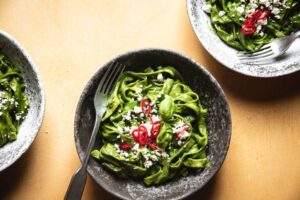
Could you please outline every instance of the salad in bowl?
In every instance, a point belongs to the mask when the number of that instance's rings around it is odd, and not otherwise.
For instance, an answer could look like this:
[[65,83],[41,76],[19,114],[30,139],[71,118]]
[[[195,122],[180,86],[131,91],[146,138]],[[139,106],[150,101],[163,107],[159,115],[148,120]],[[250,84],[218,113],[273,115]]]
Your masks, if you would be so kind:
[[109,99],[106,112],[102,119],[102,124],[100,130],[100,137],[103,143],[100,149],[92,152],[93,157],[100,160],[103,166],[121,177],[126,178],[130,177],[137,178],[143,178],[145,185],[157,185],[175,177],[181,176],[185,176],[193,169],[205,168],[209,166],[206,155],[207,144],[208,142],[206,126],[206,121],[207,109],[203,108],[200,102],[199,96],[188,86],[184,84],[183,79],[177,70],[171,67],[146,68],[144,72],[126,71],[116,85]]
[[272,40],[286,36],[295,31],[300,29],[300,2],[296,0],[224,0],[206,0],[206,2],[203,6],[204,11],[210,15],[212,25],[216,34],[226,43],[230,46],[238,50],[253,52],[257,51],[264,45],[271,42]]

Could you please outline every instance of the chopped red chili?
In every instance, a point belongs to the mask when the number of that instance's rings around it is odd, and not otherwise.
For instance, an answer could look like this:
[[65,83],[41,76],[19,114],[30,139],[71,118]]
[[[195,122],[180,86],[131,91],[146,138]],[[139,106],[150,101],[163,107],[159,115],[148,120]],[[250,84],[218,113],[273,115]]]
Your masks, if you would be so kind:
[[153,123],[151,130],[151,135],[153,138],[157,138],[158,135],[160,131],[161,127],[161,122],[159,121],[157,121]]
[[266,9],[260,9],[258,10],[250,15],[251,16],[248,16],[244,23],[243,27],[242,25],[242,30],[241,30],[243,34],[247,35],[251,35],[252,34],[256,31],[258,26],[262,24],[262,21],[266,19],[270,14],[271,13],[270,10]]
[[127,151],[129,151],[131,148],[131,144],[127,143],[122,143],[124,144],[119,144],[120,149]]
[[246,35],[250,35],[254,33],[257,29],[257,27],[255,25],[251,24],[246,24],[248,25],[245,24],[242,28],[242,33]]
[[142,146],[148,145],[150,148],[154,150],[158,148],[155,140],[157,137],[160,131],[161,126],[161,122],[159,121],[153,122],[153,120],[151,114],[151,104],[150,100],[146,99],[145,99],[141,101],[141,106],[142,112],[144,112],[147,116],[148,114],[149,121],[151,122],[152,126],[150,131],[150,135],[149,137],[147,129],[144,125],[140,125],[139,128],[136,129],[132,131],[132,136],[137,143]]
[[152,150],[156,150],[158,148],[156,143],[154,141],[153,143],[149,143],[147,144]]
[[150,100],[147,99],[143,99],[141,102],[141,108],[144,113],[148,115],[149,113],[150,115],[151,109],[151,104]]
[[139,140],[140,134],[138,129],[136,129],[132,131],[132,136],[135,140],[137,142]]

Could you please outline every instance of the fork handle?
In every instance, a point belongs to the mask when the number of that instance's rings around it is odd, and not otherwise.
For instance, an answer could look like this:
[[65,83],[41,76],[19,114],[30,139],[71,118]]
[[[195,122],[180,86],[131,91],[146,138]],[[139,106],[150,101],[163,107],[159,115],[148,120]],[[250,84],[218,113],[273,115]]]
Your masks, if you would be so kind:
[[87,177],[86,169],[83,169],[81,166],[72,177],[66,194],[64,200],[81,200],[81,199],[86,181]]
[[87,164],[89,160],[91,151],[94,145],[95,141],[101,122],[100,118],[99,117],[97,113],[96,118],[96,119],[91,138],[90,139],[85,155],[83,162],[81,166],[72,177],[72,178],[68,187],[64,200],[80,200],[82,196],[87,177]]

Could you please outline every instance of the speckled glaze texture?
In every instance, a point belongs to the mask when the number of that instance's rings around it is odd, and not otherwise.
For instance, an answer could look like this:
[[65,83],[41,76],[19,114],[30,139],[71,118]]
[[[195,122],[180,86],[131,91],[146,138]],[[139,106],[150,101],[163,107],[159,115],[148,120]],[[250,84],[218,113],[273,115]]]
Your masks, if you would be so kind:
[[35,66],[30,58],[23,48],[10,36],[6,33],[0,30],[0,52],[5,54],[9,59],[13,63],[20,68],[23,77],[26,85],[26,91],[25,91],[28,95],[30,102],[29,109],[24,121],[22,123],[19,130],[17,140],[9,143],[0,148],[0,171],[4,170],[15,162],[21,155],[25,153],[36,137],[42,122],[44,114],[45,103],[43,90],[42,86],[41,81],[37,72]]
[[[88,167],[88,172],[99,185],[112,194],[123,199],[141,200],[174,199],[183,199],[201,188],[212,178],[222,165],[228,150],[231,132],[231,120],[229,108],[222,90],[216,80],[201,66],[192,60],[180,54],[166,50],[152,49],[146,49],[124,54],[112,60],[99,69],[87,84],[80,98],[77,109],[75,119],[75,139],[77,151],[82,161],[90,137],[92,132],[95,116],[93,104],[93,96],[100,79],[109,66],[116,61],[124,64],[129,67],[125,70],[142,71],[148,66],[173,66],[182,74],[185,79],[187,84],[192,87],[193,90],[198,93],[205,108],[208,108],[209,112],[207,120],[209,139],[208,157],[211,167],[196,174],[180,178],[159,186],[147,187],[141,182],[130,180],[119,179],[114,175],[102,168],[100,164],[94,159],[90,159]],[[100,148],[99,139],[99,135],[94,148]],[[208,94],[209,98],[203,96]]]
[[194,30],[198,38],[206,50],[217,60],[228,68],[245,75],[256,77],[276,77],[293,73],[300,70],[300,40],[298,39],[291,47],[284,56],[274,59],[270,60],[265,64],[257,65],[259,64],[240,64],[236,53],[238,51],[232,48],[222,41],[213,31],[209,15],[203,11],[203,5],[205,2],[205,0],[187,0],[187,8],[190,20]]

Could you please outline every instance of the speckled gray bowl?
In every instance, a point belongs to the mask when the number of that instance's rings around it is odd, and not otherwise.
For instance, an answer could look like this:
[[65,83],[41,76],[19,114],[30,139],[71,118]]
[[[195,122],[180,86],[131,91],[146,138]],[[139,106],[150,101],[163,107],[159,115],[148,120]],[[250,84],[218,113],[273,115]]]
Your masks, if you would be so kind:
[[203,11],[203,6],[206,0],[187,0],[187,8],[190,20],[195,33],[205,49],[217,60],[225,66],[232,70],[237,72],[248,76],[265,78],[270,77],[276,77],[285,75],[293,73],[300,70],[300,40],[295,41],[295,42],[287,52],[281,57],[274,59],[270,60],[265,64],[241,64],[237,56],[237,50],[229,46],[225,43],[213,32],[213,28],[211,26],[211,21],[209,15]]
[[22,123],[19,130],[18,136],[16,141],[7,144],[0,148],[0,171],[4,170],[11,165],[26,152],[26,151],[35,139],[41,125],[44,114],[45,103],[43,90],[39,76],[36,70],[35,66],[29,56],[26,52],[15,39],[6,33],[0,30],[0,52],[4,54],[8,57],[10,61],[20,68],[23,77],[26,85],[26,92],[28,95],[30,102],[29,109],[25,119]]
[[[181,54],[166,50],[154,49],[145,49],[124,54],[113,59],[99,69],[87,84],[80,98],[77,109],[75,119],[75,139],[77,151],[81,160],[83,159],[91,133],[93,128],[95,111],[93,105],[93,96],[100,79],[107,68],[115,61],[122,63],[128,66],[127,70],[140,71],[144,70],[148,66],[165,66],[169,65],[174,67],[182,74],[185,79],[187,84],[191,86],[194,91],[198,93],[204,106],[210,111],[207,120],[209,139],[208,157],[211,167],[196,174],[174,180],[158,187],[147,187],[141,182],[120,179],[102,168],[100,164],[95,160],[91,159],[88,166],[88,172],[99,185],[112,194],[123,199],[141,200],[174,199],[181,199],[186,197],[203,187],[215,174],[221,166],[225,158],[229,146],[231,131],[231,120],[229,108],[222,90],[216,80],[201,66],[194,61],[186,57]],[[94,148],[99,148],[99,135]],[[203,97],[206,93],[209,97],[209,99]]]

